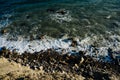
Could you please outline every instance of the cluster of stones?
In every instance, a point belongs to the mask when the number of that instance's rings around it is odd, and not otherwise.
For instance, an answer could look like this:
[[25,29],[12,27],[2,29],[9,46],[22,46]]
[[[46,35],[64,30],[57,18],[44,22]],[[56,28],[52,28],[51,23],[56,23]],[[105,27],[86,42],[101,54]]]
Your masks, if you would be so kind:
[[8,59],[10,61],[14,61],[21,64],[21,65],[30,67],[31,69],[36,70],[41,70],[41,69],[48,73],[61,72],[65,72],[69,73],[69,72],[84,76],[87,79],[92,78],[96,80],[99,76],[99,80],[101,80],[105,79],[109,80],[109,76],[110,76],[112,72],[112,74],[116,74],[116,75],[120,73],[120,69],[119,65],[117,65],[111,66],[114,64],[110,63],[99,62],[95,60],[89,56],[85,56],[83,51],[79,51],[79,53],[71,55],[67,54],[62,54],[61,52],[61,54],[52,49],[46,50],[48,51],[43,51],[37,52],[33,54],[29,53],[26,52],[20,55],[21,54],[18,54],[14,49],[12,52],[8,50],[4,47],[3,47],[0,52],[0,57],[4,57]]

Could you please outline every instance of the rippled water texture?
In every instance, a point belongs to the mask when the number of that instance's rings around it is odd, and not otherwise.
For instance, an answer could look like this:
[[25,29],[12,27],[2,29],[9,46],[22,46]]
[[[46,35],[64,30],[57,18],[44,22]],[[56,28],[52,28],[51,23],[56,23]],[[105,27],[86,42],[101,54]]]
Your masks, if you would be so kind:
[[[22,35],[22,36],[26,37],[31,35],[36,37],[37,36],[45,34],[46,35],[54,37],[59,37],[60,35],[67,34],[70,36],[78,36],[83,37],[93,35],[101,35],[107,36],[108,33],[116,34],[120,34],[120,0],[0,0],[0,29],[2,30],[6,30],[7,34],[8,32],[9,37],[14,36]],[[59,12],[62,11],[63,13]]]

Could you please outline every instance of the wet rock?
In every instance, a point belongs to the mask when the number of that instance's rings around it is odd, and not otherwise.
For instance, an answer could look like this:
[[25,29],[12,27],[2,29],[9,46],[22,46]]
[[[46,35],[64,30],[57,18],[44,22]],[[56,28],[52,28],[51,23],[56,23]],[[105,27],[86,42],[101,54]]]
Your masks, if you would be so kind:
[[79,39],[77,38],[70,38],[72,42],[71,45],[72,47],[76,47],[78,44]]
[[7,29],[3,29],[2,31],[1,29],[1,34],[3,34],[7,33]]
[[64,15],[68,12],[64,9],[61,9],[55,12],[58,13],[62,15]]
[[82,57],[81,56],[80,64],[82,64],[84,62],[84,58]]
[[72,47],[76,47],[77,45],[77,41],[72,41],[71,45]]
[[42,70],[43,70],[43,66],[40,66],[39,69]]
[[0,51],[0,56],[6,56],[7,54],[6,55],[7,50],[6,47],[2,47]]
[[112,60],[113,58],[114,60],[112,53],[113,55],[113,52],[111,48],[108,48],[108,54]]
[[1,50],[7,50],[6,47],[2,47]]
[[79,68],[78,64],[75,64],[75,67],[78,68]]
[[77,55],[69,55],[71,56],[67,55],[65,58],[65,61],[69,64],[74,65],[75,64],[79,64],[80,62],[81,57]]
[[114,51],[111,55],[113,59],[114,60],[116,65],[120,65],[120,51]]
[[36,66],[32,65],[34,66],[30,66],[31,69],[36,70],[37,69]]
[[18,63],[22,63],[23,62],[22,59],[19,58],[15,61]]
[[30,19],[30,15],[26,15],[26,19]]
[[60,61],[59,63],[64,65],[68,65],[69,64],[64,61]]
[[29,64],[25,64],[25,66],[30,67]]
[[44,39],[45,35],[41,35],[37,38],[40,39],[42,39],[40,40]]
[[93,74],[95,80],[110,80],[109,75],[101,72],[94,72],[94,76]]
[[35,37],[34,35],[30,35],[30,41],[32,41],[36,38]]
[[116,21],[115,21],[112,23],[113,27],[120,27],[120,22]]
[[85,52],[83,51],[79,51],[79,54],[81,57],[85,56]]

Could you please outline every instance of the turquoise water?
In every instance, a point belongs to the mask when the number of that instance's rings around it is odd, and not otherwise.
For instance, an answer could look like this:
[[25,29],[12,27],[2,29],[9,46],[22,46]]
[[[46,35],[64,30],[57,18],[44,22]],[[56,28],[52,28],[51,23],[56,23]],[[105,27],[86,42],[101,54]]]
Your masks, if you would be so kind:
[[[0,0],[0,23],[1,25],[0,30],[6,30],[10,37],[14,35],[15,36],[21,35],[25,37],[33,35],[36,37],[44,34],[50,36],[57,38],[55,37],[60,37],[60,35],[68,34],[70,36],[78,36],[82,37],[94,35],[103,35],[107,36],[107,33],[110,32],[113,34],[117,34],[120,35],[120,0]],[[65,11],[65,14],[56,13],[61,10]]]

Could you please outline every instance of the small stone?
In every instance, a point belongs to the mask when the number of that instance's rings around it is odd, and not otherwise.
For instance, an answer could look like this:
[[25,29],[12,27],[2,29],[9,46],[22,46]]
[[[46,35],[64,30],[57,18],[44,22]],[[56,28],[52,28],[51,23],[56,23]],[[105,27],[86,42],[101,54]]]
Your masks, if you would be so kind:
[[18,58],[17,61],[18,63],[22,63],[22,59]]
[[84,68],[81,68],[82,73],[84,70]]
[[60,61],[61,64],[67,65],[69,64],[64,61]]
[[84,58],[82,57],[81,56],[80,64],[82,64],[84,62]]
[[76,63],[75,66],[76,68],[80,68],[79,67]]
[[40,66],[39,69],[42,70],[43,70],[43,66]]
[[3,34],[7,33],[7,29],[3,29],[2,31],[1,29],[1,34]]
[[37,60],[33,60],[34,64],[36,61]]
[[78,45],[79,39],[77,38],[71,38],[72,43],[71,44],[72,47],[76,47]]
[[29,64],[26,64],[27,67],[29,67]]

